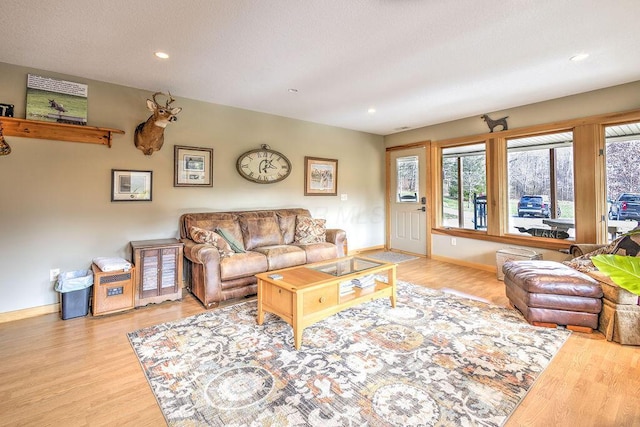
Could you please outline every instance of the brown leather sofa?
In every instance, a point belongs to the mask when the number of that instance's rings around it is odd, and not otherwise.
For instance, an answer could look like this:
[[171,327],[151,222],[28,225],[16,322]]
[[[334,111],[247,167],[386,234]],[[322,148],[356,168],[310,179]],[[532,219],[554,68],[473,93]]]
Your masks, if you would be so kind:
[[[339,229],[325,229],[322,237],[311,242],[306,239],[295,240],[304,216],[308,223],[311,215],[307,209],[299,208],[285,209],[220,212],[190,213],[181,216],[179,222],[180,239],[184,244],[188,289],[208,308],[216,307],[220,302],[257,293],[257,281],[254,274],[345,256],[344,247],[346,239],[346,231]],[[210,231],[223,230],[223,234],[232,237],[235,244],[241,246],[240,252],[225,253],[212,244],[195,242],[192,238],[192,227]],[[313,220],[324,225],[321,220]]]

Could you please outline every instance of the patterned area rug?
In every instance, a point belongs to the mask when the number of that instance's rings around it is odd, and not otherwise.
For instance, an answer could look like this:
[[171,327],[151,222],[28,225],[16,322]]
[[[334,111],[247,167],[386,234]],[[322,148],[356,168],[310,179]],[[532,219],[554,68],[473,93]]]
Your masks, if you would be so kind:
[[129,338],[168,424],[174,426],[210,425],[215,426],[410,426],[498,426],[504,423],[569,336],[566,330],[531,327],[515,311],[399,281],[397,308],[391,308],[388,299],[377,300],[349,309],[305,329],[301,351],[294,350],[292,328],[274,315],[267,314],[263,326],[256,325],[257,301],[250,301],[129,333]]
[[386,262],[399,263],[412,260],[419,258],[418,257],[396,252],[386,251],[381,251],[379,252],[375,252],[364,254],[362,255],[369,258],[380,260]]

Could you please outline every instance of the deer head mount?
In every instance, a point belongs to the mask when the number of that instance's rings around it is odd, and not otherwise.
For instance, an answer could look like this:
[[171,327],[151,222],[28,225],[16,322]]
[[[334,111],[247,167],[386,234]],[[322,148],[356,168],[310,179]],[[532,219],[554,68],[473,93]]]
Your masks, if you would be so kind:
[[135,146],[139,149],[146,155],[151,155],[155,151],[160,150],[164,141],[164,129],[170,122],[178,120],[176,116],[183,109],[179,107],[169,108],[174,101],[169,91],[165,106],[161,106],[156,100],[156,96],[161,95],[165,95],[161,92],[157,92],[152,95],[153,100],[147,99],[147,108],[153,113],[146,121],[141,123],[135,128],[134,139]]

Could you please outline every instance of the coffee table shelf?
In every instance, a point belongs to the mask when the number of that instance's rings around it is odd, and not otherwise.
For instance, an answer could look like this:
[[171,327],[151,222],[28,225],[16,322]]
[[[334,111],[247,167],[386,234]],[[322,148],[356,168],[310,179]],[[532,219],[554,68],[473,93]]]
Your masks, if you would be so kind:
[[[370,260],[360,257],[348,257],[339,259],[258,274],[258,306],[257,323],[262,324],[264,320],[264,312],[270,312],[276,314],[292,326],[294,334],[295,349],[301,348],[303,330],[308,326],[350,307],[380,298],[388,297],[393,308],[396,304],[396,264]],[[362,289],[354,288],[354,292],[346,295],[340,295],[340,283],[374,274],[382,274],[387,273],[387,283],[377,280],[374,286]],[[351,270],[338,269],[339,273],[331,274],[318,270],[330,266],[339,262],[341,267],[348,263],[363,268]],[[269,276],[277,273],[282,275],[282,279],[274,279]]]

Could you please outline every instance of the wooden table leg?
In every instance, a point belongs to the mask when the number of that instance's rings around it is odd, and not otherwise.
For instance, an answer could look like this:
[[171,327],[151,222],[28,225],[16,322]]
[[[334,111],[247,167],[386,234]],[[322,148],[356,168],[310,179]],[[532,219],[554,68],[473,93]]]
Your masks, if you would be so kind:
[[294,342],[296,350],[299,350],[301,347],[303,331],[303,328],[299,328],[297,327],[295,328],[294,329]]
[[262,325],[264,320],[264,316],[263,305],[262,299],[264,295],[264,282],[260,279],[258,279],[257,283],[258,287],[257,300],[257,323],[258,325]]
[[302,303],[303,297],[297,293],[295,293],[294,296],[293,312],[292,321],[292,325],[294,336],[294,342],[296,350],[299,350],[301,346],[302,340],[303,331],[304,327],[301,325],[302,321],[302,317],[304,314],[303,307]]
[[396,267],[394,266],[390,269],[388,273],[388,280],[392,287],[392,294],[390,297],[391,306],[395,308],[396,306]]

